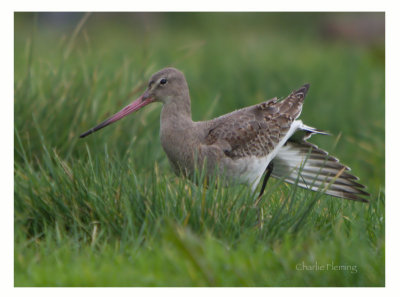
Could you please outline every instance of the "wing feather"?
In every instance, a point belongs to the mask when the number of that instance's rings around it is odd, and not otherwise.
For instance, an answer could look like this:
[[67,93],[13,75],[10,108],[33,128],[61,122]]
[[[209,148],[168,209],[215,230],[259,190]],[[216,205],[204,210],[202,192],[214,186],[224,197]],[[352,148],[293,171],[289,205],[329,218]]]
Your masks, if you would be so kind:
[[248,156],[253,156],[262,157],[271,152],[274,148],[286,134],[294,120],[300,115],[305,96],[310,85],[306,84],[298,90],[293,92],[286,98],[280,101],[275,98],[257,105],[242,109],[216,119],[210,122],[209,130],[206,136],[205,143],[209,145],[217,145],[223,142],[225,155],[233,159],[242,158]]

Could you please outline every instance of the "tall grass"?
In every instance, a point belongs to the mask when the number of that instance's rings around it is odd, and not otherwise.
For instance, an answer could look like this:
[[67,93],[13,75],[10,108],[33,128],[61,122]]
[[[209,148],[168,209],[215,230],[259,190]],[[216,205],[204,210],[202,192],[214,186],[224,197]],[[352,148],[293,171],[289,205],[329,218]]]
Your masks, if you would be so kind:
[[[154,14],[110,17],[100,14],[82,15],[75,26],[54,29],[44,24],[44,15],[15,14],[15,198],[15,286],[337,286],[384,286],[384,68],[377,49],[357,45],[323,41],[316,36],[314,24],[320,24],[318,14],[293,16],[289,23],[286,15],[264,14]],[[195,182],[177,177],[171,172],[158,138],[160,106],[151,106],[83,140],[78,139],[79,134],[124,106],[143,91],[151,73],[169,64],[185,71],[191,91],[194,120],[209,118],[276,96],[282,97],[305,82],[312,83],[301,117],[305,123],[330,131],[335,137],[315,137],[315,142],[347,163],[367,186],[372,195],[368,205],[338,199],[287,185],[278,180],[270,180],[262,202],[256,206],[248,188],[240,185],[227,188],[216,186],[212,179],[206,188],[200,175]],[[321,271],[298,269],[303,264],[315,264],[354,265],[358,270]],[[234,21],[236,30],[226,30],[223,25]],[[304,30],[299,31],[290,26],[295,19]]]

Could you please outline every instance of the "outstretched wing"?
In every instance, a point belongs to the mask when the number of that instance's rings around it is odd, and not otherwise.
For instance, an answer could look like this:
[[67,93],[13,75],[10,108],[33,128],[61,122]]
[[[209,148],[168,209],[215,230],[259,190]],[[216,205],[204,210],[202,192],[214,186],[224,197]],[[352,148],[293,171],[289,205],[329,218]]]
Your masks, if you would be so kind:
[[294,120],[300,115],[305,96],[310,85],[306,84],[298,90],[291,93],[288,97],[283,100],[279,101],[275,98],[257,105],[242,109],[218,118],[210,122],[209,132],[205,140],[206,144],[220,146],[226,155],[233,159],[242,158],[248,156],[255,156],[260,157],[265,156],[272,151],[275,147],[286,134]]
[[271,175],[277,178],[283,178],[285,182],[291,183],[304,188],[314,191],[322,191],[331,196],[364,202],[369,202],[365,197],[370,195],[364,190],[365,186],[357,182],[358,178],[349,173],[350,168],[340,163],[338,159],[330,155],[325,151],[310,143],[304,140],[299,141],[294,139],[290,139],[285,146],[281,149],[273,160],[274,168]]

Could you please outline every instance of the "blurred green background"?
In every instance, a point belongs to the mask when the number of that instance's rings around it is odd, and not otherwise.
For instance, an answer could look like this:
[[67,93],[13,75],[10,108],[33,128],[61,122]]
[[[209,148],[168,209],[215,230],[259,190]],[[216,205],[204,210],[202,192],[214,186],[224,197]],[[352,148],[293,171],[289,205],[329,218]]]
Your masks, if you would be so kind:
[[[53,285],[182,286],[214,285],[287,286],[384,286],[385,74],[384,13],[194,13],[15,13],[14,57],[15,169],[15,286]],[[158,137],[160,105],[153,105],[83,140],[77,137],[143,93],[150,75],[166,66],[172,66],[184,71],[190,88],[194,120],[204,120],[275,97],[282,98],[306,82],[311,84],[300,118],[307,124],[331,132],[332,137],[314,136],[312,141],[350,166],[371,194],[371,204],[365,205],[323,196],[315,203],[313,194],[274,182],[264,204],[267,227],[262,230],[253,228],[257,220],[256,211],[252,216],[241,211],[252,206],[243,187],[208,192],[173,176]],[[362,268],[358,274],[299,272],[293,268],[301,259],[328,261],[333,257],[337,261],[353,261]],[[222,210],[218,205],[232,201],[232,207]],[[294,203],[286,203],[283,197],[292,197]],[[106,266],[97,267],[99,260]],[[56,272],[67,270],[62,276]]]

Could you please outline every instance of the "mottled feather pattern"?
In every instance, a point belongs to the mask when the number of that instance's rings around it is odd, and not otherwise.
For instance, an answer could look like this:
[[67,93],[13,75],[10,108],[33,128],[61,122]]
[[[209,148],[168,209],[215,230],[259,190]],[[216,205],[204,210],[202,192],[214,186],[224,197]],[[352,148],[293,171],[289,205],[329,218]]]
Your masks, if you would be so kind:
[[309,85],[305,85],[298,90],[291,93],[288,97],[281,101],[279,101],[275,98],[257,105],[237,111],[225,116],[218,118],[213,121],[213,125],[206,137],[206,141],[207,145],[224,143],[224,153],[229,157],[233,159],[241,158],[251,156],[263,157],[270,153],[287,133],[292,123],[300,114],[305,95],[308,90]]

